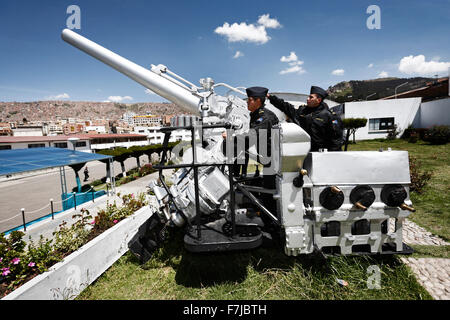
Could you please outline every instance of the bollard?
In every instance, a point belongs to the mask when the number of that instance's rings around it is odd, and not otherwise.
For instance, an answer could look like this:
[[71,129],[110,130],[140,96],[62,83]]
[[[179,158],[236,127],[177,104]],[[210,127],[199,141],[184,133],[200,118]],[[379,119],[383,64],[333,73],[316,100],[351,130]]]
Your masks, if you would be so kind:
[[50,203],[51,209],[52,220],[54,220],[54,210],[53,203],[53,199],[50,199]]
[[74,209],[76,210],[77,209],[76,206],[76,193],[74,193]]
[[22,211],[22,215],[23,223],[24,231],[26,231],[26,227],[25,216],[25,211],[24,213],[25,209],[23,208],[20,210]]
[[95,196],[94,189],[93,188],[91,189],[92,195],[92,202],[96,202],[94,200]]

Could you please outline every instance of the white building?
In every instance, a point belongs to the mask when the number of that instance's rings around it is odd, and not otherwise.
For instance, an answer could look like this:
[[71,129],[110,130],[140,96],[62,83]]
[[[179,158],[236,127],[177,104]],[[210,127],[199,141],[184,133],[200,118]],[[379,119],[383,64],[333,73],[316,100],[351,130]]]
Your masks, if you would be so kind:
[[89,125],[91,126],[86,126],[85,129],[86,132],[95,131],[100,134],[104,134],[107,133],[106,128],[104,125]]
[[162,126],[163,122],[163,121],[162,117],[158,116],[150,115],[138,115],[133,117],[133,126]]
[[[368,120],[366,126],[357,130],[355,134],[355,140],[361,140],[381,138],[386,138],[388,132],[395,124],[399,133],[398,137],[410,126],[417,128],[428,128],[435,125],[450,125],[450,101],[448,85],[448,78],[442,78],[424,87],[399,94],[379,100],[348,102],[340,104],[330,100],[325,100],[329,107],[339,113],[344,118],[365,118]],[[272,93],[297,107],[306,103],[307,94],[285,93]],[[266,107],[277,115],[280,120],[284,120],[287,117],[279,110],[266,101]]]
[[133,112],[127,112],[122,115],[122,117],[123,121],[129,125],[129,126],[133,126],[134,124],[134,116],[136,116],[137,115]]
[[21,126],[12,129],[13,135],[14,136],[20,137],[23,136],[44,136],[43,126]]
[[348,102],[344,104],[344,114],[345,118],[365,118],[368,120],[366,126],[357,130],[355,134],[355,140],[363,140],[379,138],[384,138],[387,136],[388,130],[393,128],[394,124],[397,125],[397,130],[400,131],[400,135],[408,126],[412,125],[419,111],[421,104],[421,98],[407,98],[403,99],[381,100],[368,101]]

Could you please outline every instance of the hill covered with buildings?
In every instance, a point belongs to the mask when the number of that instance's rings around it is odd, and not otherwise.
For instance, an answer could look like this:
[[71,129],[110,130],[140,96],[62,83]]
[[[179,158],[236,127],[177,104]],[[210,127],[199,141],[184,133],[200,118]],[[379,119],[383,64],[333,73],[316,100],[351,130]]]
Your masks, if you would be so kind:
[[187,113],[173,103],[140,103],[130,104],[107,102],[67,101],[36,101],[34,102],[0,102],[0,122],[22,122],[24,118],[29,122],[40,121],[55,121],[59,119],[77,118],[86,119],[118,120],[122,118],[123,114],[127,112],[132,112],[138,114],[150,114],[160,116],[167,115],[182,114]]

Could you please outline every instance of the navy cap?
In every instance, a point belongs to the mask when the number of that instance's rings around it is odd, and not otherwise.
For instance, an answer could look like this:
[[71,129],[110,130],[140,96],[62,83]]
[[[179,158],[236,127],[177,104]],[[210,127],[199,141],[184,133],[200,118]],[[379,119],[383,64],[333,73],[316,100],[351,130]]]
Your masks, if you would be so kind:
[[267,88],[261,87],[251,87],[246,89],[247,95],[249,97],[259,97],[264,98],[266,97],[269,90]]
[[323,89],[317,86],[311,86],[310,94],[317,94],[323,99],[328,96],[328,93]]

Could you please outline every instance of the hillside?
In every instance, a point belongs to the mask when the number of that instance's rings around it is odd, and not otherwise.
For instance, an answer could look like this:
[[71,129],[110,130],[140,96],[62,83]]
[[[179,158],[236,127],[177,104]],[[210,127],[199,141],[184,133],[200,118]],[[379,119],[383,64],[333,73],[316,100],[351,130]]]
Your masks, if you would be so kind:
[[[394,78],[383,78],[368,80],[358,80],[344,81],[328,88],[329,98],[334,101],[341,103],[345,102],[363,100],[375,100],[390,96],[395,94],[395,87],[396,87],[408,81],[408,84],[402,86],[397,89],[397,93],[399,93],[423,87],[428,82],[436,80],[432,78],[414,77],[416,78]],[[371,96],[367,99],[370,94]]]
[[0,122],[22,121],[23,117],[30,121],[45,121],[43,120],[54,121],[57,117],[64,118],[74,118],[95,120],[96,119],[102,119],[115,120],[120,119],[125,112],[130,111],[140,114],[167,115],[187,113],[173,103],[142,103],[128,104],[108,102],[58,101],[37,101],[35,102],[0,102]]

